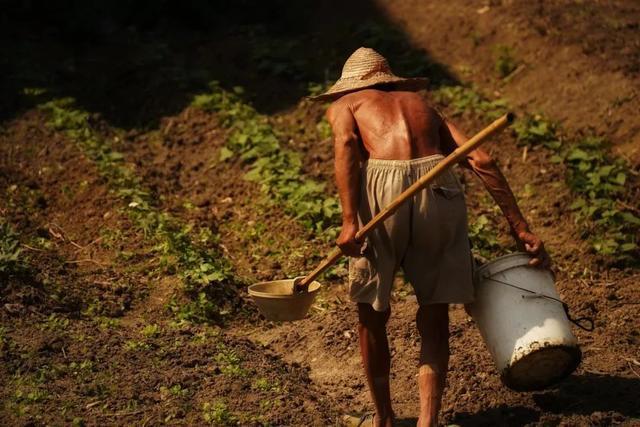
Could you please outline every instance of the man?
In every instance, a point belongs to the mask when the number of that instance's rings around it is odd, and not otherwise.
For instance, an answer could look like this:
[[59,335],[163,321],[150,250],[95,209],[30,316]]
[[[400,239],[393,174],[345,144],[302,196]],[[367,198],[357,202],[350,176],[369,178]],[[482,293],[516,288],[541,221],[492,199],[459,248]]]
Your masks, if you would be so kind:
[[[326,113],[333,132],[335,148],[335,174],[343,212],[343,225],[336,244],[350,257],[349,282],[351,300],[358,303],[360,349],[364,368],[376,413],[362,417],[357,425],[392,426],[394,418],[389,387],[390,356],[386,332],[386,324],[390,314],[389,302],[392,283],[397,269],[402,268],[413,287],[419,304],[416,320],[421,339],[420,364],[418,372],[420,407],[418,426],[436,426],[448,365],[448,303],[466,304],[473,300],[472,263],[467,232],[466,206],[459,182],[452,171],[444,173],[430,186],[415,196],[367,237],[365,242],[356,241],[355,236],[359,228],[426,172],[467,139],[463,133],[431,107],[415,92],[426,85],[426,79],[405,79],[394,75],[385,59],[372,49],[360,48],[345,63],[341,78],[325,93],[314,99],[333,101]],[[531,265],[548,267],[550,262],[541,240],[532,233],[519,209],[509,185],[491,157],[484,150],[476,149],[461,163],[479,177],[502,210],[520,247],[531,254]]]

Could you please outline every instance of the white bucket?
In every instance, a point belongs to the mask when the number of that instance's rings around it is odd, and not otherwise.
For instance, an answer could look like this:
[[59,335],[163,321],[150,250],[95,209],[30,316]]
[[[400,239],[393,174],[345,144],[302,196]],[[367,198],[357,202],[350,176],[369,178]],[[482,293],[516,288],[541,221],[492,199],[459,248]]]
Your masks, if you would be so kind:
[[497,259],[479,268],[476,273],[476,298],[470,310],[505,385],[517,391],[539,390],[571,374],[580,363],[581,353],[576,339],[571,330],[569,320],[555,288],[554,277],[550,271],[528,266],[530,256],[525,253],[514,253]]

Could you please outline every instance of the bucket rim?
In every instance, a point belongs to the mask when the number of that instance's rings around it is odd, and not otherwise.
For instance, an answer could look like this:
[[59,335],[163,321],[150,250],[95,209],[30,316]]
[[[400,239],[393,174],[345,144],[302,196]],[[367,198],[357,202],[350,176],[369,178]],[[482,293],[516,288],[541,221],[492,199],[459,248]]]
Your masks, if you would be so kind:
[[278,280],[264,281],[252,284],[247,289],[250,296],[255,297],[271,299],[298,299],[310,294],[314,294],[320,290],[321,285],[318,281],[314,281],[310,283],[307,291],[303,293],[285,294],[276,294],[258,291],[254,289],[260,285],[269,283],[278,282],[291,281],[293,286],[293,282],[300,277],[297,277],[293,279],[282,279]]
[[528,253],[519,251],[521,252],[516,252],[499,257],[479,267],[476,271],[477,278],[481,280],[495,275],[510,269],[523,266],[527,266],[532,257]]
[[[501,372],[500,377],[503,383],[512,390],[523,392],[538,391],[558,382],[569,376],[575,371],[582,361],[582,352],[580,348],[577,344],[571,345],[561,344],[548,346],[527,354],[511,362],[508,367]],[[538,352],[542,352],[559,349],[566,352],[571,358],[571,362],[566,366],[564,370],[559,372],[556,376],[549,378],[545,381],[541,381],[537,383],[524,383],[513,376],[514,367],[525,360],[528,357]]]

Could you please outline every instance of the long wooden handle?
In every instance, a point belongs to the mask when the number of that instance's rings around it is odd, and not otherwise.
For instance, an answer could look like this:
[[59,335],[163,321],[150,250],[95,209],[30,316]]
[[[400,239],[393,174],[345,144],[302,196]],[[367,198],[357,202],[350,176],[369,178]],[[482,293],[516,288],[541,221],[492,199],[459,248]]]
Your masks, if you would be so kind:
[[[507,113],[489,125],[451,153],[397,197],[391,204],[382,210],[358,231],[355,237],[356,241],[361,241],[367,234],[383,221],[393,214],[402,204],[421,190],[450,167],[464,159],[468,153],[475,149],[489,138],[502,130],[514,121],[514,115],[511,113]],[[335,248],[312,272],[295,284],[296,291],[300,292],[304,292],[313,281],[322,273],[340,259],[343,254],[339,248]]]

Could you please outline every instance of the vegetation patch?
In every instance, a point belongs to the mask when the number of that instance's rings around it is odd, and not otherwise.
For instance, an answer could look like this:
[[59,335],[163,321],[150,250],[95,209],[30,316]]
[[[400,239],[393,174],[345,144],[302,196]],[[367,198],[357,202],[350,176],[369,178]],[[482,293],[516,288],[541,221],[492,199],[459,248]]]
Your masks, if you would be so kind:
[[267,117],[258,113],[253,107],[241,100],[242,88],[236,88],[231,92],[223,90],[216,81],[210,84],[211,92],[194,97],[193,106],[215,112],[222,125],[230,130],[225,147],[220,151],[220,160],[224,161],[237,156],[250,167],[244,178],[248,180],[260,183],[268,201],[282,205],[287,213],[293,216],[309,229],[328,238],[335,237],[340,218],[340,207],[337,198],[327,196],[324,184],[303,177],[301,157],[299,153],[282,147],[276,132],[271,125]]
[[[629,167],[624,160],[611,156],[608,143],[601,138],[589,136],[570,142],[561,137],[558,125],[545,119],[540,115],[526,115],[516,121],[513,128],[518,144],[528,147],[542,146],[554,152],[552,162],[565,164],[566,170],[566,182],[577,197],[570,207],[576,214],[576,220],[582,228],[582,238],[589,240],[594,251],[599,254],[612,257],[614,261],[624,263],[640,263],[640,251],[638,245],[638,237],[640,233],[640,218],[635,214],[638,212],[631,200],[626,200],[629,196],[626,185],[630,176]],[[475,90],[461,86],[443,86],[434,92],[436,101],[449,105],[454,108],[454,115],[469,112],[493,119],[506,112],[507,104],[504,100],[489,101]],[[483,235],[473,231],[475,225],[470,225],[471,233],[477,237]],[[482,223],[480,230],[484,228]]]
[[204,322],[219,319],[226,311],[224,304],[237,299],[233,285],[234,280],[231,271],[231,267],[212,243],[199,245],[190,238],[193,226],[183,224],[165,212],[160,211],[154,204],[154,197],[143,185],[132,169],[126,166],[123,154],[113,149],[110,140],[101,136],[90,124],[90,114],[76,107],[73,98],[52,100],[39,107],[49,114],[49,124],[55,129],[64,132],[96,164],[99,171],[115,193],[124,203],[126,213],[135,225],[143,232],[144,236],[157,244],[154,249],[158,254],[161,265],[169,272],[177,272],[181,278],[184,292],[192,299],[188,304],[172,303],[171,308],[179,319]]
[[502,248],[498,241],[497,234],[489,218],[485,215],[480,215],[469,223],[468,232],[472,245],[473,255],[482,262],[487,262],[496,256]]
[[583,227],[582,238],[588,239],[596,253],[609,256],[622,263],[640,263],[640,252],[638,248],[638,237],[640,233],[640,220],[631,200],[626,200],[628,194],[626,185],[630,176],[629,167],[624,160],[611,156],[608,143],[600,137],[586,136],[570,144],[564,143],[556,125],[537,115],[524,117],[514,129],[519,142],[530,146],[541,145],[553,151],[552,162],[563,163],[567,168],[566,182],[577,197],[570,207],[576,214],[576,219]]
[[6,222],[4,218],[0,217],[0,278],[4,278],[26,272],[28,269],[28,263],[26,257],[21,250],[19,236],[8,222]]
[[494,46],[493,50],[495,59],[494,68],[499,77],[504,78],[508,76],[515,71],[518,66],[518,62],[515,58],[513,48],[509,46],[501,44]]
[[464,113],[473,113],[487,118],[493,121],[507,112],[507,102],[502,99],[497,99],[492,101],[488,100],[481,94],[473,88],[459,85],[450,86],[444,85],[432,92],[435,101],[442,104],[452,107],[454,115],[460,115]]
[[219,426],[234,426],[238,424],[238,417],[231,412],[225,402],[221,400],[218,400],[212,403],[207,402],[203,404],[202,413],[204,421],[212,425]]

